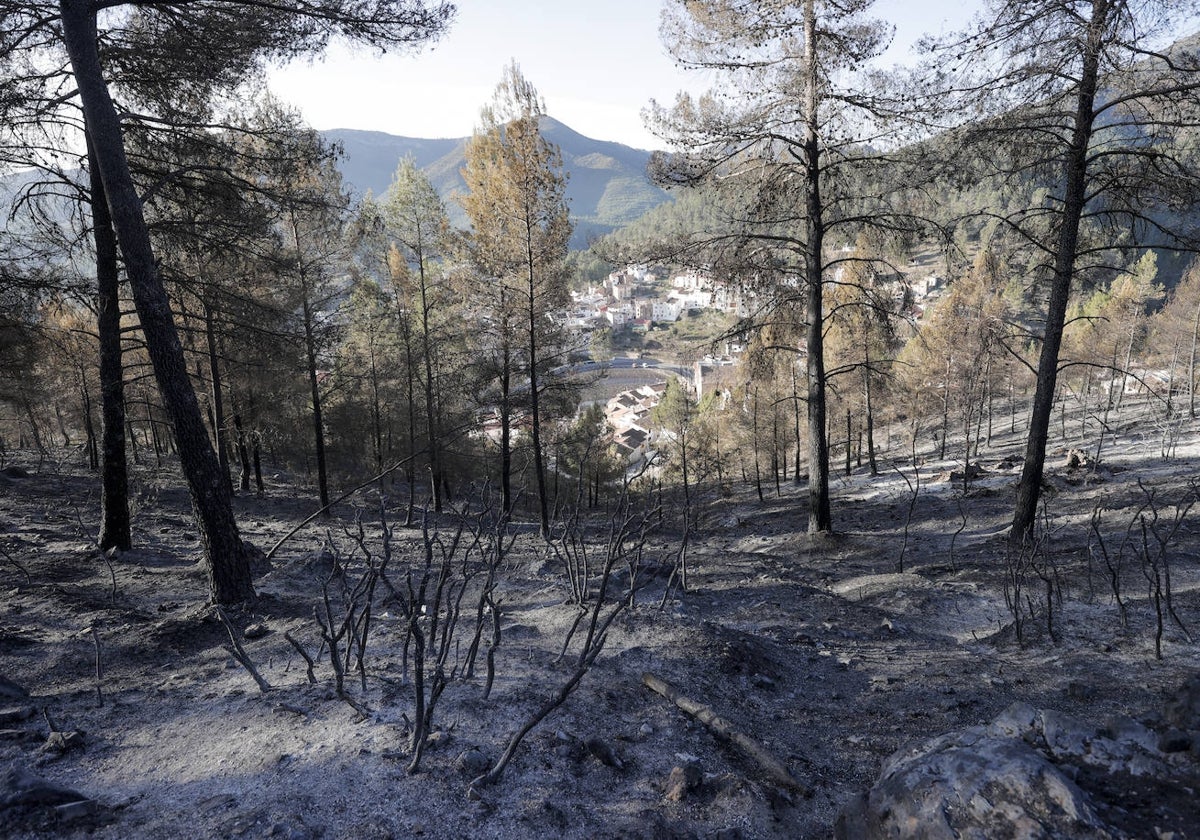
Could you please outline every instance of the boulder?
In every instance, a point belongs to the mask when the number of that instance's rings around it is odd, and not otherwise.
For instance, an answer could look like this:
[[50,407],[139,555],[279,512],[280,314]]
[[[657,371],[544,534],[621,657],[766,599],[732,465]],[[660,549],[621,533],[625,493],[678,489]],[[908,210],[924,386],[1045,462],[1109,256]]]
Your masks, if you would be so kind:
[[[1130,791],[1155,791],[1156,817],[1165,825],[1194,825],[1197,814],[1188,791],[1196,782],[1196,766],[1175,761],[1161,751],[1162,736],[1130,718],[1116,717],[1099,727],[1054,710],[1040,710],[1017,702],[988,724],[953,732],[896,753],[885,764],[876,785],[844,806],[835,827],[835,837],[862,840],[902,837],[935,840],[955,838],[984,840],[995,837],[1055,840],[1119,838],[1127,836],[1138,800]],[[1173,814],[1163,811],[1164,804],[1172,804]]]
[[1107,838],[1099,819],[1084,793],[1043,755],[1021,739],[990,734],[985,726],[943,736],[918,748],[895,755],[885,765],[880,779],[867,795],[848,806],[839,819],[835,837],[867,839],[901,837],[953,840],[960,837],[981,840],[992,837],[1053,838]]

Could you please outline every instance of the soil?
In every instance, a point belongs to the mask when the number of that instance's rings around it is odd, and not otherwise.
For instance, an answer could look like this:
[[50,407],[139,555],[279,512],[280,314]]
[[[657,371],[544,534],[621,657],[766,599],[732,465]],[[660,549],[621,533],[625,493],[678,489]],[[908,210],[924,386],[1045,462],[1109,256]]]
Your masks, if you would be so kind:
[[[335,616],[344,591],[382,551],[377,497],[360,495],[283,544],[256,580],[259,603],[229,616],[251,661],[271,687],[264,692],[227,650],[229,635],[209,605],[196,535],[177,475],[169,468],[136,468],[135,550],[106,558],[92,548],[98,480],[67,457],[59,463],[18,452],[0,478],[0,676],[28,691],[26,698],[0,680],[0,770],[31,772],[85,803],[0,808],[5,837],[561,838],[827,838],[842,804],[871,785],[886,757],[908,744],[991,719],[1015,700],[1099,722],[1114,714],[1151,719],[1200,660],[1185,630],[1200,626],[1200,525],[1190,509],[1166,543],[1175,612],[1184,626],[1165,620],[1159,657],[1144,557],[1192,494],[1200,450],[1197,428],[1184,429],[1167,459],[1159,437],[1130,427],[1087,469],[1066,469],[1069,449],[1093,442],[1063,440],[1047,473],[1044,552],[1025,578],[1020,634],[1006,599],[1006,534],[1019,462],[1018,436],[997,437],[964,493],[960,462],[930,460],[919,469],[888,462],[877,477],[859,466],[834,481],[835,536],[811,539],[805,532],[805,488],[785,481],[762,500],[744,486],[703,504],[689,543],[687,592],[668,580],[682,537],[667,520],[645,543],[637,601],[612,621],[603,650],[572,694],[525,738],[497,784],[471,784],[500,755],[513,731],[572,677],[585,630],[564,641],[579,614],[563,564],[532,531],[520,530],[497,578],[501,630],[494,684],[486,698],[483,664],[469,680],[462,675],[475,618],[470,596],[445,665],[454,671],[432,717],[433,735],[417,773],[407,773],[414,707],[412,659],[397,606],[379,589],[362,676],[353,670],[340,697],[314,612],[331,590]],[[309,492],[280,476],[262,498],[242,494],[235,502],[245,538],[267,550],[316,507]],[[1129,837],[1195,836],[1200,810],[1193,797],[1162,797],[1130,789],[1113,808]],[[798,784],[788,789],[749,754],[644,685],[646,671],[666,681],[787,766]],[[403,511],[391,508],[390,580],[403,594],[407,570],[422,568],[425,545],[420,528],[402,528]],[[437,552],[450,545],[461,517],[449,512],[433,522]],[[286,632],[316,658],[313,683]],[[1103,554],[1121,563],[1119,606]],[[628,586],[629,575],[616,575],[607,601]],[[1044,577],[1054,581],[1047,620]],[[1145,544],[1137,513],[1148,516]]]

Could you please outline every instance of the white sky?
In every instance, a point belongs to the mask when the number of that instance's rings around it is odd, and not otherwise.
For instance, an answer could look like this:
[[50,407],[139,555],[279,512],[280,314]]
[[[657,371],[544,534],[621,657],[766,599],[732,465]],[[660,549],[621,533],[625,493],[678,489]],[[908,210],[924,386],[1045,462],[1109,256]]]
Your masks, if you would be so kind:
[[[669,105],[679,90],[701,91],[707,86],[700,76],[679,71],[665,53],[657,35],[662,0],[457,0],[458,14],[446,38],[416,54],[381,56],[335,49],[321,64],[295,64],[271,73],[271,88],[283,99],[299,107],[310,124],[317,129],[349,128],[377,130],[408,137],[462,137],[473,133],[481,106],[488,102],[506,64],[513,59],[544,98],[549,115],[587,136],[650,150],[661,145],[642,125],[640,112],[653,99]],[[893,52],[899,61],[908,45],[924,32],[964,25],[981,0],[878,0],[873,14],[898,26]]]

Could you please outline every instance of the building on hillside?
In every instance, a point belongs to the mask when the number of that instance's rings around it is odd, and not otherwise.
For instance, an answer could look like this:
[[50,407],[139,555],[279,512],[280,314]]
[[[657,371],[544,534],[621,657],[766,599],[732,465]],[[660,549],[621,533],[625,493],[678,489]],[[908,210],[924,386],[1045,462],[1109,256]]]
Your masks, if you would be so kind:
[[653,321],[658,322],[674,322],[678,320],[682,311],[682,307],[679,302],[669,299],[657,299],[653,301],[652,310],[650,316]]
[[605,291],[611,300],[622,301],[632,299],[638,280],[635,275],[627,271],[617,271],[609,274],[605,282]]
[[632,299],[631,304],[635,318],[644,319],[648,319],[652,318],[654,299],[646,297],[636,297]]
[[665,382],[659,382],[624,391],[612,398],[606,403],[605,414],[608,424],[616,431],[633,426],[642,426],[653,409],[658,403],[667,386]]
[[611,304],[603,308],[603,316],[614,329],[618,329],[626,325],[632,318],[632,309],[628,304],[620,305],[613,305]]
[[711,291],[701,290],[682,291],[677,290],[670,293],[668,300],[679,306],[681,311],[692,309],[706,309],[712,306],[713,295]]
[[756,308],[758,295],[755,290],[731,284],[716,284],[712,290],[711,307],[740,318],[750,317]]
[[712,288],[712,284],[710,280],[707,276],[695,271],[683,272],[672,276],[671,281],[672,288],[683,292],[693,292],[706,291]]
[[925,299],[941,289],[945,283],[945,279],[935,274],[931,274],[922,279],[913,281],[910,285],[914,299]]
[[650,437],[649,431],[638,427],[631,427],[613,435],[613,442],[619,454],[630,464],[636,463],[645,457]]
[[[622,392],[609,400],[605,407],[605,416],[607,424],[613,431],[615,441],[620,445],[622,441],[636,441],[636,446],[625,447],[632,451],[649,442],[651,436],[649,416],[658,404],[667,387],[665,382],[658,382]],[[627,435],[631,431],[640,432],[640,435]]]

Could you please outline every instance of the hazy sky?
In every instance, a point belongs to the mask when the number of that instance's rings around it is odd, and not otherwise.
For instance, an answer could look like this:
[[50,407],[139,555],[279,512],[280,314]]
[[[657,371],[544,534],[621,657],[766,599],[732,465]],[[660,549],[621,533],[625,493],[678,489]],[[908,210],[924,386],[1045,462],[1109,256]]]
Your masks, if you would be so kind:
[[[669,105],[679,90],[701,91],[707,86],[701,77],[676,70],[657,37],[661,0],[457,0],[458,16],[444,40],[416,54],[383,56],[364,52],[353,55],[337,49],[321,64],[296,64],[272,74],[271,85],[278,96],[298,106],[316,129],[349,128],[378,130],[410,137],[462,137],[473,132],[481,106],[488,102],[506,64],[513,58],[544,98],[549,114],[585,135],[642,148],[657,148],[660,144],[643,126],[640,113],[652,98]],[[924,31],[940,31],[947,20],[955,27],[965,23],[980,0],[878,0],[874,14],[898,26],[894,51],[900,53]]]

